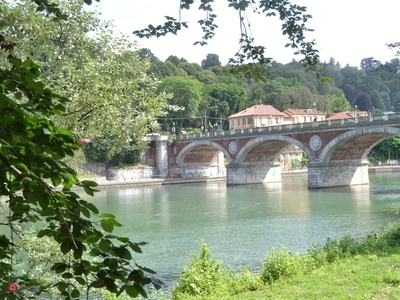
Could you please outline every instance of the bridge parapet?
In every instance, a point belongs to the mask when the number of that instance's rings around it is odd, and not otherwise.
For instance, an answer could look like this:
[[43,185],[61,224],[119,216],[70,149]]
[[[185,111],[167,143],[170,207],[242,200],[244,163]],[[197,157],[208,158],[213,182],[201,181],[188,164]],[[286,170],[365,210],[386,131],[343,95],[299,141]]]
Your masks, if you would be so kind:
[[346,129],[366,126],[370,126],[371,124],[378,125],[392,123],[400,124],[400,114],[394,114],[390,115],[385,115],[361,117],[337,120],[319,121],[303,123],[280,125],[235,130],[233,129],[226,131],[217,131],[204,133],[180,135],[176,136],[176,139],[184,141],[191,140],[220,138],[225,136],[227,137],[238,136],[242,137],[247,136],[253,136],[269,134],[270,135],[277,135],[285,133],[293,133],[310,132],[315,131],[316,127],[320,130],[329,130]]
[[276,163],[280,162],[280,156],[287,146],[293,145],[305,152],[310,162],[308,171],[309,177],[309,188],[323,188],[337,186],[368,184],[368,166],[365,159],[371,148],[378,143],[392,136],[400,136],[400,115],[390,115],[370,116],[347,119],[282,125],[275,126],[184,135],[176,140],[170,153],[174,155],[173,163],[180,169],[201,164],[211,169],[217,154],[223,156],[218,162],[229,162],[226,168],[227,185],[280,181],[280,166]]

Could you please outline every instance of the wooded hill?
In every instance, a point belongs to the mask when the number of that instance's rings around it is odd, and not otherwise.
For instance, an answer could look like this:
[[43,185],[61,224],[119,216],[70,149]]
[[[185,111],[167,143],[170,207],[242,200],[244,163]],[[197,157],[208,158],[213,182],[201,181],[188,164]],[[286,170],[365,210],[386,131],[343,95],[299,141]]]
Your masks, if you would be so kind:
[[256,82],[250,77],[241,75],[235,75],[229,72],[230,66],[221,66],[218,54],[208,54],[201,64],[191,63],[184,59],[171,55],[164,61],[159,60],[149,49],[141,49],[139,54],[143,57],[148,56],[151,62],[150,74],[162,82],[158,85],[158,90],[173,94],[169,104],[183,106],[184,110],[170,111],[168,117],[159,120],[164,131],[169,131],[173,122],[180,128],[184,121],[191,120],[194,126],[200,128],[206,118],[208,123],[214,124],[220,121],[227,127],[227,117],[247,107],[260,103],[271,105],[283,112],[286,108],[313,108],[314,103],[318,110],[326,112],[328,117],[337,112],[359,109],[373,114],[381,114],[386,111],[400,111],[400,61],[397,57],[383,64],[373,58],[365,58],[361,60],[360,68],[347,65],[343,67],[332,58],[329,62],[320,64],[324,71],[321,75],[331,80],[326,81],[305,70],[299,62],[293,61],[287,64],[274,62],[266,68],[265,75],[266,81]]

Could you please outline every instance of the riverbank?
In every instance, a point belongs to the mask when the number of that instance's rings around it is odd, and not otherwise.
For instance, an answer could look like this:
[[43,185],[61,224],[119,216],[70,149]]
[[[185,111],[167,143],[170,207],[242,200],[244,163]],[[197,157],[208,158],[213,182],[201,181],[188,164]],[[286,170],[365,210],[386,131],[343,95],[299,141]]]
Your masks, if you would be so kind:
[[191,263],[184,270],[176,286],[171,289],[171,299],[205,299],[209,300],[234,299],[361,299],[400,299],[400,267],[399,242],[400,224],[396,222],[389,225],[381,231],[358,240],[347,236],[339,240],[329,239],[324,245],[314,246],[305,254],[293,253],[283,247],[267,251],[260,271],[255,273],[250,273],[244,269],[234,270],[224,265],[220,260],[212,258],[208,248],[202,245],[199,254],[192,257]]
[[226,181],[226,177],[208,177],[186,178],[168,178],[164,179],[160,178],[151,178],[138,180],[134,181],[116,180],[107,180],[106,177],[87,178],[84,180],[89,180],[98,183],[98,189],[113,188],[127,187],[144,186],[167,185],[179,184],[198,183],[206,183],[211,182]]
[[[167,185],[183,184],[196,183],[202,183],[217,182],[226,181],[226,177],[223,176],[211,177],[179,178],[151,178],[136,180],[109,180],[105,177],[85,178],[85,180],[89,180],[98,183],[98,189],[114,188],[127,187],[144,186]],[[390,172],[396,172],[400,171],[400,166],[394,165],[389,166],[369,166],[369,173]],[[282,177],[306,176],[308,172],[306,168],[305,169],[290,171],[282,171]]]

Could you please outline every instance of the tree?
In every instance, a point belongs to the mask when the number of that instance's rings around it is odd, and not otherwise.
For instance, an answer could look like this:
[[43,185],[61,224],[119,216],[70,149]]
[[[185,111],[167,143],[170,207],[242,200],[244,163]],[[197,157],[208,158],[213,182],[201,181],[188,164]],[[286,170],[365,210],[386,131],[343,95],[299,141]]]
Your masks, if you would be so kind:
[[278,102],[275,107],[280,110],[284,110],[288,108],[313,108],[314,98],[312,94],[309,89],[305,86],[301,86],[299,87],[292,87],[283,93],[279,95]]
[[374,147],[371,151],[371,152],[375,153],[375,155],[378,159],[382,160],[386,160],[399,159],[400,157],[400,137],[398,136],[394,136],[392,137],[387,139],[381,142]]
[[336,113],[346,111],[351,111],[352,109],[349,103],[345,97],[343,93],[341,96],[337,96],[331,95],[328,97],[331,108],[331,112]]
[[[72,187],[79,186],[89,195],[94,195],[96,183],[88,181],[79,181],[76,172],[63,161],[64,158],[73,156],[82,146],[72,132],[56,125],[53,119],[64,114],[71,103],[67,98],[51,91],[56,88],[57,80],[50,84],[45,84],[41,66],[30,58],[22,59],[17,56],[17,44],[7,32],[17,24],[3,18],[0,24],[0,47],[2,55],[8,60],[0,65],[0,105],[2,113],[0,120],[0,196],[5,202],[6,214],[0,225],[9,227],[8,235],[3,229],[0,235],[0,299],[24,299],[24,291],[31,290],[38,296],[47,288],[39,279],[21,275],[13,263],[14,241],[19,225],[40,222],[39,238],[48,237],[57,243],[59,249],[52,249],[63,254],[63,258],[52,265],[50,270],[61,276],[54,276],[53,286],[59,290],[61,299],[78,299],[83,293],[87,297],[91,289],[104,288],[115,294],[126,293],[132,297],[147,294],[143,288],[146,284],[152,283],[159,287],[161,282],[146,275],[154,272],[133,262],[133,253],[140,253],[143,243],[134,243],[127,238],[111,234],[115,227],[121,226],[113,215],[100,213],[96,207],[72,191]],[[37,0],[39,9],[47,11],[37,14],[47,19],[47,23],[71,20],[59,7]],[[7,292],[7,288],[12,279],[19,285],[19,290],[14,293]],[[8,16],[8,2],[3,0],[0,4],[0,11],[7,13],[2,16]],[[33,53],[41,45],[36,44],[32,49]],[[36,37],[32,36],[32,43],[36,42]],[[43,62],[48,57],[41,57]]]
[[175,107],[179,107],[182,109],[175,110],[171,110],[167,116],[176,123],[179,131],[182,126],[184,119],[191,118],[195,118],[197,114],[202,96],[203,84],[197,80],[189,77],[176,76],[174,77],[167,77],[162,80],[158,87],[159,91],[171,94],[170,104]]
[[391,59],[390,62],[386,62],[382,67],[383,68],[389,72],[393,74],[397,74],[400,70],[400,59],[398,58],[394,58],[396,59]]
[[356,97],[356,98],[353,104],[356,105],[357,105],[358,109],[362,111],[370,111],[372,108],[372,102],[370,96],[366,93],[359,93]]
[[166,60],[165,62],[169,61],[170,62],[177,67],[178,67],[179,64],[185,62],[187,63],[188,61],[186,59],[182,58],[179,59],[178,57],[174,55],[170,55]]
[[214,117],[214,122],[217,120],[223,120],[230,115],[236,113],[245,108],[245,100],[247,99],[247,95],[246,90],[242,87],[236,84],[217,83],[213,85],[209,85],[205,87],[204,96],[208,103],[209,116]]
[[382,98],[378,92],[377,91],[373,91],[370,96],[373,108],[378,112],[382,113],[387,110],[386,109],[385,105],[382,100]]
[[368,74],[373,71],[378,69],[382,64],[380,61],[376,60],[372,57],[368,57],[370,58],[364,58],[361,60],[360,67]]
[[195,78],[197,75],[199,73],[203,71],[201,67],[196,63],[181,62],[180,64],[179,62],[178,68],[179,68],[185,71],[187,75]]
[[205,84],[212,84],[217,83],[218,79],[216,75],[210,70],[204,70],[200,72],[199,72],[196,77],[199,81]]
[[387,111],[391,111],[392,109],[391,100],[388,92],[380,92],[379,94],[385,106],[385,110]]
[[219,60],[219,56],[216,54],[207,54],[206,59],[202,60],[201,65],[201,67],[205,70],[213,67],[217,67],[221,66],[221,62]]
[[7,19],[13,25],[4,29],[5,34],[12,36],[14,41],[18,43],[18,52],[21,57],[29,57],[39,62],[43,71],[45,84],[52,87],[55,92],[67,97],[72,100],[65,105],[66,110],[62,115],[53,117],[56,124],[72,131],[78,136],[93,139],[97,136],[106,134],[117,137],[116,141],[124,142],[129,139],[139,143],[143,135],[150,130],[154,130],[156,117],[163,115],[167,105],[165,95],[155,93],[155,81],[147,73],[150,65],[148,59],[141,59],[139,55],[143,55],[144,51],[137,51],[135,44],[131,42],[125,36],[116,36],[111,33],[112,24],[108,22],[103,23],[98,18],[98,13],[85,11],[78,1],[56,2],[68,19],[55,22],[49,22],[44,14],[34,14],[36,5],[27,0],[23,0],[14,5],[4,5],[8,12]]
[[348,84],[344,84],[344,82],[340,87],[343,91],[347,100],[350,102],[348,103],[353,103],[353,100],[354,102],[356,96],[354,91],[354,87]]
[[149,59],[151,63],[154,63],[160,60],[154,55],[150,49],[146,48],[143,48],[136,51],[141,59]]

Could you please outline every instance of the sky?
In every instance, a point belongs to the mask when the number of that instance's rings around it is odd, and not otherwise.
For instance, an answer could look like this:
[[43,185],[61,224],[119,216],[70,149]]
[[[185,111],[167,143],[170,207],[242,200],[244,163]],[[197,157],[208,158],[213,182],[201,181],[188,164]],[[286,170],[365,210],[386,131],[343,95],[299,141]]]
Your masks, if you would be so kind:
[[[400,35],[398,29],[398,21],[400,10],[400,0],[330,0],[292,0],[293,3],[307,7],[307,12],[314,17],[307,22],[308,27],[315,30],[306,34],[307,40],[314,40],[322,62],[328,62],[331,57],[343,67],[347,65],[359,67],[362,59],[371,57],[384,63],[396,57],[395,51],[389,50],[386,44],[400,40]],[[92,7],[97,9],[102,13],[101,18],[108,20],[113,20],[117,30],[129,35],[139,42],[139,48],[149,48],[155,56],[164,61],[169,55],[174,55],[180,58],[184,58],[191,63],[200,63],[210,53],[217,54],[223,66],[238,51],[240,34],[238,16],[234,9],[227,7],[228,0],[215,0],[214,7],[217,17],[215,22],[218,26],[215,37],[207,46],[193,45],[193,43],[201,39],[202,33],[197,21],[205,17],[205,13],[197,10],[200,1],[196,0],[192,9],[181,11],[181,20],[188,22],[189,28],[175,35],[160,38],[140,39],[133,36],[132,31],[146,28],[149,24],[156,25],[163,24],[165,20],[164,16],[179,17],[179,0],[100,0],[99,4],[93,1]],[[287,63],[294,59],[299,60],[303,58],[299,55],[294,55],[292,49],[284,47],[288,40],[281,34],[281,24],[278,18],[268,18],[264,15],[259,15],[249,12],[247,17],[251,25],[251,31],[256,43],[267,47],[266,56],[280,63]]]

